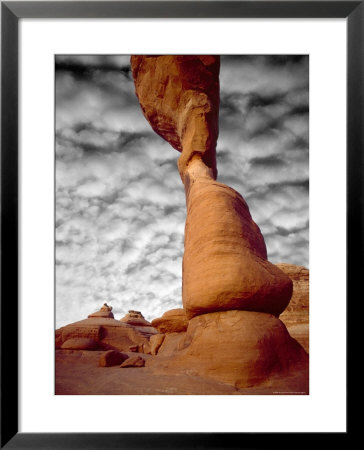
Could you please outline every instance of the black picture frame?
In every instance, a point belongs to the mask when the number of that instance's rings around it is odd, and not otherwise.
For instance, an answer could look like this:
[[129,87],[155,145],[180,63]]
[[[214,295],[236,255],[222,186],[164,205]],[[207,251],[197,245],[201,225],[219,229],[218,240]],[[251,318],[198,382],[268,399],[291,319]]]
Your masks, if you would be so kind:
[[[364,272],[363,255],[363,162],[364,54],[364,1],[198,1],[194,2],[174,1],[118,1],[114,2],[102,1],[85,2],[81,1],[45,1],[31,2],[3,1],[1,5],[1,448],[16,449],[117,449],[209,448],[213,449],[270,447],[273,438],[279,438],[279,445],[285,447],[297,441],[297,433],[18,433],[18,426],[18,331],[13,320],[18,314],[18,249],[18,55],[19,51],[18,34],[18,23],[21,18],[250,18],[347,18],[347,297],[346,302],[358,300],[359,284]],[[316,444],[327,443],[327,435],[323,433],[303,433],[299,440],[299,445],[305,445],[313,436]],[[350,429],[348,424],[347,433],[334,433],[336,443],[347,443]],[[11,347],[6,341],[11,333]],[[350,345],[348,340],[347,348],[350,355]]]

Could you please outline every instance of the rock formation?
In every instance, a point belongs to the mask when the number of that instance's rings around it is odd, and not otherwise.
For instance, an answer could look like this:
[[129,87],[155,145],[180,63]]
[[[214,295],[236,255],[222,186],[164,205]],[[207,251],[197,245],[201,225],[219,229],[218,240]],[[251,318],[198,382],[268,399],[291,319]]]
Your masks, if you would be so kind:
[[104,352],[100,357],[99,362],[99,366],[102,367],[109,367],[119,365],[129,358],[130,357],[126,354],[115,350],[111,350]]
[[197,315],[216,311],[237,309],[270,313],[277,316],[286,308],[292,293],[292,283],[289,277],[268,261],[264,239],[250,215],[248,206],[241,195],[227,186],[216,181],[216,142],[218,135],[219,80],[219,56],[131,56],[131,64],[137,96],[145,116],[155,131],[182,153],[178,165],[186,193],[187,215],[185,234],[185,248],[183,260],[182,293],[184,310],[189,319]]
[[145,363],[145,359],[139,356],[132,356],[125,360],[120,366],[120,368],[137,367],[144,367]]
[[158,352],[158,351],[162,344],[164,340],[165,336],[165,334],[156,334],[150,338],[151,353],[154,357]]
[[114,317],[113,313],[110,311],[112,311],[112,307],[107,305],[105,302],[104,304],[100,309],[100,310],[89,315],[88,318],[98,317],[109,318],[113,319]]
[[293,286],[291,278],[279,268],[268,261],[265,243],[259,228],[250,215],[249,208],[242,196],[230,187],[216,181],[216,143],[218,134],[219,82],[219,56],[131,56],[131,64],[136,93],[144,115],[154,130],[181,153],[177,165],[185,189],[187,210],[182,279],[182,296],[184,313],[189,321],[187,331],[171,327],[166,314],[151,323],[161,332],[166,333],[163,338],[154,337],[150,352],[157,355],[146,363],[157,370],[164,368],[192,371],[243,387],[259,384],[273,383],[274,377],[289,379],[298,391],[308,392],[308,356],[301,346],[290,336],[284,324],[278,318],[290,301]]
[[63,349],[72,350],[95,350],[97,347],[97,343],[94,339],[90,338],[82,337],[74,337],[66,340],[61,344],[61,348]]
[[136,88],[136,93],[145,116],[156,133],[163,137],[176,149],[182,153],[178,163],[180,174],[183,181],[186,168],[196,158],[203,160],[205,165],[210,169],[216,178],[216,154],[215,150],[218,133],[219,91],[219,77],[220,61],[219,57],[210,55],[200,56],[131,56],[131,66]]
[[168,311],[163,314],[161,318],[154,319],[152,322],[152,326],[157,329],[160,333],[164,333],[181,332],[187,330],[188,322],[184,309],[178,308],[180,309],[173,309]]
[[119,320],[122,322],[137,326],[145,326],[149,327],[152,326],[150,322],[146,321],[140,311],[129,310],[127,314],[121,319]]
[[[181,153],[178,163],[179,172],[185,189],[187,210],[182,279],[183,309],[170,310],[150,323],[144,319],[141,312],[132,310],[120,320],[115,320],[110,307],[106,304],[86,319],[56,330],[56,344],[59,361],[58,371],[64,374],[64,362],[68,357],[80,368],[77,374],[88,374],[83,365],[92,356],[98,370],[111,378],[112,370],[107,371],[101,368],[121,364],[120,368],[145,367],[138,371],[121,371],[116,381],[118,387],[121,379],[128,380],[126,390],[138,379],[146,393],[159,393],[165,379],[173,375],[173,387],[161,393],[195,393],[203,393],[207,386],[214,386],[206,392],[230,393],[302,394],[308,392],[308,355],[300,343],[308,349],[308,271],[301,267],[284,264],[274,265],[268,261],[265,243],[259,228],[252,218],[247,204],[239,193],[217,181],[216,156],[215,150],[218,133],[219,86],[219,57],[210,55],[192,55],[188,56],[132,56],[131,63],[136,92],[144,114],[154,130]],[[180,384],[200,382],[194,388],[176,391],[175,384],[177,379]],[[95,383],[92,378],[98,374],[94,370],[88,380],[98,390],[101,383]],[[57,391],[75,393],[71,389],[58,385]],[[150,379],[157,380],[158,388],[147,386]],[[127,355],[128,351],[143,353],[143,358],[136,354]],[[66,384],[70,378],[67,373],[62,380]],[[80,388],[84,393],[86,383],[80,383]],[[287,309],[293,290],[292,304]],[[110,350],[102,353],[94,350]]]
[[[249,387],[259,385],[268,385],[275,386],[280,389],[285,378],[289,379],[290,388],[297,392],[308,392],[307,372],[308,362],[308,356],[304,350],[295,340],[291,338],[284,324],[274,316],[264,313],[232,310],[199,315],[190,320],[187,332],[183,333],[167,335],[156,357],[147,361],[146,365],[162,372],[167,370],[182,371],[188,369],[188,373],[206,376],[240,387]],[[173,338],[167,343],[168,337]]]
[[302,266],[283,263],[277,265],[277,267],[289,276],[293,283],[293,292],[291,300],[287,308],[280,316],[280,318],[286,326],[291,336],[299,342],[308,353],[309,349],[309,270]]
[[[149,344],[149,338],[153,335],[159,332],[149,325],[133,325],[117,320],[113,318],[90,314],[87,319],[76,322],[56,330],[56,348],[70,348],[66,341],[77,339],[86,339],[94,341],[93,349],[98,349],[126,351],[130,351],[130,346],[135,346],[139,349],[147,348]],[[100,313],[112,314],[110,309],[99,310]]]

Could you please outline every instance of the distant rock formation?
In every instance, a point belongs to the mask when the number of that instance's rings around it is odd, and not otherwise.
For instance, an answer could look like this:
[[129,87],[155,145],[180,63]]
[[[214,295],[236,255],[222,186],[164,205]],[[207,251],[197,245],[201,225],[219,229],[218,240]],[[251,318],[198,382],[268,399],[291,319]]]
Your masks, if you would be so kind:
[[121,319],[119,320],[122,322],[137,326],[143,326],[150,327],[151,323],[145,320],[143,316],[140,311],[129,310],[127,314]]
[[[116,320],[111,316],[104,317],[94,313],[89,315],[87,319],[83,320],[67,325],[56,330],[56,348],[60,348],[64,349],[71,348],[70,345],[74,346],[76,341],[82,339],[90,340],[95,344],[89,343],[89,349],[99,349],[125,351],[129,351],[131,346],[136,346],[143,351],[144,345],[147,350],[149,343],[149,338],[159,332],[154,328],[149,325],[151,324],[134,325]],[[111,307],[103,305],[105,309],[97,312],[111,314]],[[71,339],[71,344],[67,342]]]
[[279,317],[283,321],[292,337],[296,339],[303,347],[309,353],[309,271],[306,267],[291,264],[282,263],[275,265],[290,277],[293,283],[293,292],[291,300],[288,306]]
[[100,309],[100,310],[89,315],[88,318],[96,318],[98,317],[109,318],[113,319],[114,317],[113,313],[110,311],[112,311],[112,307],[107,305],[105,302],[104,304]]

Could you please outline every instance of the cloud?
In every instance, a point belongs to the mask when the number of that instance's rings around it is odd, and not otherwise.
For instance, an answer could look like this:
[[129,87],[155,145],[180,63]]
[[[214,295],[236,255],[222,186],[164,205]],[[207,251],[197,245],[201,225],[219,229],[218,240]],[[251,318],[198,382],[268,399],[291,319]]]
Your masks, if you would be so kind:
[[[178,152],[153,132],[141,112],[130,75],[129,56],[107,56],[57,55],[56,60],[56,317],[57,327],[79,320],[96,310],[106,301],[113,306],[116,318],[120,318],[130,309],[141,310],[147,319],[151,320],[169,309],[182,306],[181,292],[184,227],[186,213],[184,192],[177,168]],[[240,192],[247,201],[252,215],[264,234],[270,261],[308,265],[308,57],[223,56],[221,63],[221,77],[220,132],[217,149],[218,179]]]

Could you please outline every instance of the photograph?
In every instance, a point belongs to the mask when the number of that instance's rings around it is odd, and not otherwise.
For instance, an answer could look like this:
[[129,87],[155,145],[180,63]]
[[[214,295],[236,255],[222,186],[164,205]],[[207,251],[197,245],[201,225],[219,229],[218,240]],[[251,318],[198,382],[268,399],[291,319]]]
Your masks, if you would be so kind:
[[309,54],[175,55],[56,54],[54,58],[55,94],[55,196],[54,200],[55,362],[55,395],[309,395]]

